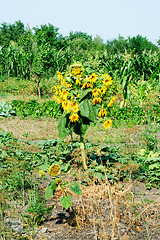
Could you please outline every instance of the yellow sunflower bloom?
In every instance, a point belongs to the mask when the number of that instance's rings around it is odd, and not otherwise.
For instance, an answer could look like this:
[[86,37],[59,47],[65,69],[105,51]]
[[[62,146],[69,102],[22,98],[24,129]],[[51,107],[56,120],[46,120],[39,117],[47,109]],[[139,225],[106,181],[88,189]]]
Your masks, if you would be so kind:
[[61,92],[61,97],[63,100],[67,100],[67,95],[70,93],[68,91],[64,90]]
[[83,83],[82,88],[83,89],[89,88],[88,87],[87,83],[88,85],[88,83],[87,82]]
[[103,83],[105,86],[109,86],[112,85],[112,77],[109,75],[107,74],[102,76],[104,77],[103,82]]
[[82,89],[93,88],[93,84],[88,82],[84,82],[82,86]]
[[88,77],[88,78],[92,84],[93,83],[96,82],[98,78],[98,75],[94,73],[93,74]]
[[101,92],[99,89],[95,88],[96,89],[92,90],[92,93],[93,97],[97,97]]
[[98,115],[99,117],[103,117],[107,115],[107,111],[103,108],[99,111]]
[[110,101],[107,106],[110,107],[111,107],[117,98],[115,97],[113,97]]
[[83,64],[77,63],[75,63],[70,66],[70,71],[71,75],[77,78],[81,77],[84,71],[84,69],[82,65]]
[[101,104],[102,100],[100,97],[95,97],[94,99],[93,97],[92,103],[93,105],[100,104]]
[[79,111],[79,107],[78,103],[74,102],[71,102],[71,110],[74,112],[78,112]]
[[69,111],[68,110],[70,107],[70,102],[66,100],[64,101],[62,101],[62,106],[63,110]]
[[109,129],[112,125],[112,120],[111,119],[107,119],[103,124],[104,129]]
[[63,76],[61,72],[57,71],[57,78],[60,80],[64,79],[63,78]]
[[78,114],[74,113],[72,114],[71,114],[69,118],[70,120],[70,122],[76,122],[80,119],[79,118]]
[[80,85],[79,86],[81,85],[81,81],[78,79],[76,79],[76,85]]
[[75,76],[80,76],[81,74],[81,69],[79,67],[75,68],[77,67],[73,67],[73,69],[71,71],[72,75]]
[[60,97],[54,96],[53,99],[56,100],[57,103],[61,104],[62,103],[62,99]]
[[48,172],[50,176],[52,176],[56,177],[60,172],[60,168],[58,164],[52,164],[49,168]]
[[108,88],[107,86],[102,86],[101,91],[101,96],[105,94]]

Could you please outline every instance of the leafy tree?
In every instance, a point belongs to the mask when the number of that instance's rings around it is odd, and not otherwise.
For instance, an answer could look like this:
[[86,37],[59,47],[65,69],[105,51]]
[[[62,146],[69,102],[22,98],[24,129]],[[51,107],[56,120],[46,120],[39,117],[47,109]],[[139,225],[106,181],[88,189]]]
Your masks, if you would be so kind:
[[62,35],[58,33],[59,29],[50,24],[46,25],[47,24],[43,25],[39,26],[41,27],[35,27],[33,28],[34,32],[34,35],[36,39],[37,43],[39,46],[42,45],[46,44],[46,43],[52,47],[54,47],[59,50],[60,49],[65,46],[66,40],[65,42],[65,38]]
[[72,30],[69,34],[68,40],[70,40],[70,41],[74,39],[84,39],[90,41],[88,42],[92,42],[92,36],[87,34],[88,33],[86,33],[79,31],[80,32],[77,31],[73,32]]
[[19,41],[18,40],[25,32],[24,24],[20,21],[17,21],[13,24],[2,23],[0,27],[0,45],[3,46],[8,46],[11,40],[15,42]]
[[136,37],[128,38],[128,45],[131,52],[132,50],[132,52],[140,54],[145,50],[150,51],[148,50],[155,51],[159,49],[152,43],[153,42],[148,41],[146,37],[142,37],[141,35],[137,35]]
[[121,53],[125,53],[125,50],[129,49],[128,48],[128,41],[123,37],[119,35],[118,38],[119,39],[114,39],[110,41],[107,41],[106,46],[108,52],[114,54]]

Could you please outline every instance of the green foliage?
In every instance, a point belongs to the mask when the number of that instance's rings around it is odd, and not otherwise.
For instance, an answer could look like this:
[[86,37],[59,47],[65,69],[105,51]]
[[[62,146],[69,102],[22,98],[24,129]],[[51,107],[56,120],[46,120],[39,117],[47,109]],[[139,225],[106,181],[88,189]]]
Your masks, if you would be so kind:
[[128,78],[132,75],[134,84],[143,77],[149,82],[150,78],[159,81],[159,61],[160,57],[157,45],[156,46],[145,38],[139,35],[135,37],[124,39],[121,35],[116,39],[109,41],[105,44],[102,39],[98,36],[94,39],[86,33],[80,32],[70,32],[69,36],[64,37],[58,33],[59,29],[50,24],[41,25],[40,27],[35,27],[31,30],[28,25],[25,30],[23,22],[17,21],[13,24],[2,23],[0,29],[0,72],[2,76],[6,75],[16,77],[28,79],[32,79],[39,85],[43,77],[48,78],[55,75],[56,71],[65,71],[70,64],[75,61],[79,61],[87,66],[89,71],[93,70],[97,72],[103,70],[110,74],[114,75],[121,80],[122,73],[121,69],[125,66],[127,67],[131,60],[130,70],[126,72]]
[[159,123],[160,119],[159,118],[159,104],[157,103],[158,104],[154,103],[156,104],[152,104],[145,106],[141,107],[133,104],[130,106],[120,108],[119,106],[115,104],[115,105],[108,113],[109,116],[114,116],[114,120],[115,119],[119,121],[124,120],[127,122],[131,120],[133,120],[134,124],[146,124],[150,122],[155,122]]
[[42,117],[47,116],[54,117],[58,117],[59,115],[59,105],[53,101],[47,101],[41,104],[36,100],[30,100],[27,102],[20,100],[12,100],[11,104],[12,108],[17,116],[25,117],[29,116]]
[[[46,189],[45,195],[46,199],[47,199],[51,198],[54,194],[54,191],[59,187],[61,188],[65,196],[61,196],[60,201],[62,205],[65,209],[67,209],[71,207],[77,224],[77,227],[80,228],[79,225],[75,211],[72,205],[72,199],[70,195],[68,195],[65,188],[69,185],[70,185],[70,190],[74,193],[78,195],[82,195],[82,192],[80,187],[77,182],[75,182],[72,184],[66,181],[64,181],[60,178],[57,177],[57,176],[60,172],[60,167],[58,164],[54,164],[50,166],[48,170],[49,175],[53,176],[52,177],[52,179],[50,183]],[[57,171],[54,171],[58,169],[58,173]]]
[[51,209],[52,210],[54,206],[47,207],[46,205],[47,203],[41,195],[41,194],[38,189],[39,188],[37,188],[32,191],[29,192],[28,205],[28,206],[26,209],[24,214],[21,214],[22,218],[23,224],[26,224],[27,229],[28,227],[32,229],[34,228],[42,222],[44,221],[46,216],[51,213]]
[[60,199],[60,201],[62,205],[65,209],[67,209],[71,206],[72,200],[71,196],[69,195],[65,196],[62,196]]
[[48,199],[52,197],[56,188],[57,188],[57,185],[55,181],[51,181],[51,182],[46,189],[45,194],[45,198]]
[[95,106],[91,103],[93,102],[89,99],[85,99],[80,103],[79,107],[80,105],[80,109],[81,115],[89,119],[90,121],[95,122],[96,120],[99,109],[96,104]]
[[21,36],[22,35],[23,35],[25,31],[24,25],[21,21],[17,21],[13,24],[9,24],[5,23],[5,22],[1,24],[0,29],[0,45],[2,46],[6,46],[10,44],[8,43],[12,40],[13,41],[18,41],[18,40]]
[[139,179],[146,182],[146,185],[148,189],[151,189],[153,187],[159,188],[160,186],[160,155],[159,151],[155,152],[152,151],[148,152],[148,150],[142,149],[139,153],[138,159],[137,161],[141,164],[141,168],[140,169],[141,173],[139,177]]
[[74,182],[70,187],[70,190],[76,194],[78,195],[82,195],[82,192],[80,186],[76,183],[78,182]]
[[0,105],[0,116],[7,117],[14,115],[15,115],[15,112],[12,108],[12,106],[5,102],[1,102]]
[[70,132],[69,127],[69,120],[66,116],[66,114],[65,112],[62,116],[61,114],[60,120],[58,124],[58,128],[57,128],[59,132],[59,135],[60,139],[64,139],[69,133]]

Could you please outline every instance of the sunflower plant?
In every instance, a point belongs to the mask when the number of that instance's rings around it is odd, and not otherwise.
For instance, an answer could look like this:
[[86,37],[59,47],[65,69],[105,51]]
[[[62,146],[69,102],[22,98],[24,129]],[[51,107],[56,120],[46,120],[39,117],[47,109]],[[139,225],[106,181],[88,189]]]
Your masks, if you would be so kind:
[[112,79],[110,75],[106,74],[100,75],[96,73],[93,73],[89,75],[85,74],[85,70],[82,64],[78,63],[73,63],[66,72],[64,76],[61,72],[57,72],[58,83],[55,87],[54,100],[60,104],[61,112],[61,117],[58,125],[59,137],[62,139],[69,135],[70,133],[71,137],[73,132],[79,135],[80,139],[82,155],[82,160],[84,169],[88,168],[85,161],[84,148],[84,136],[89,126],[96,124],[98,119],[101,119],[103,122],[103,127],[106,129],[110,128],[112,124],[112,120],[107,117],[107,109],[104,108],[104,103],[108,102],[108,108],[112,106],[116,99],[115,97],[110,97],[111,93],[109,90],[112,83]]
[[60,178],[57,176],[60,174],[61,170],[59,165],[57,164],[53,164],[50,166],[49,166],[46,164],[39,166],[40,170],[39,172],[42,178],[43,177],[46,175],[46,171],[52,177],[51,181],[47,187],[45,193],[45,197],[46,199],[50,199],[54,194],[56,189],[58,188],[62,190],[64,196],[61,196],[60,201],[62,205],[65,209],[67,209],[71,208],[76,221],[77,227],[80,228],[76,213],[74,209],[72,204],[72,200],[71,196],[67,193],[66,188],[67,187],[69,187],[72,192],[78,195],[82,195],[82,192],[80,187],[78,183],[76,182],[71,183],[64,181]]

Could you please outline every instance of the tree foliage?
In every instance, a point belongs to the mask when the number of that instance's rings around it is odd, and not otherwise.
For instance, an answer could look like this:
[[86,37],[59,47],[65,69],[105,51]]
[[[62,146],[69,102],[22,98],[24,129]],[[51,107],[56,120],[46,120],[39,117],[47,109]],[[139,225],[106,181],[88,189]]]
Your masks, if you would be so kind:
[[6,75],[8,76],[22,78],[30,80],[34,79],[37,85],[37,90],[39,87],[40,81],[43,77],[48,78],[54,76],[58,70],[59,71],[63,72],[74,62],[81,62],[85,67],[88,74],[92,72],[104,71],[111,75],[115,75],[113,77],[120,80],[123,74],[123,69],[130,65],[130,69],[125,72],[128,74],[128,79],[132,74],[132,81],[137,81],[143,77],[146,80],[153,78],[159,79],[160,65],[159,66],[160,56],[160,52],[158,47],[141,35],[125,38],[119,35],[117,39],[110,40],[104,43],[101,37],[97,36],[94,38],[86,33],[79,31],[69,33],[69,36],[64,37],[59,33],[59,29],[50,24],[46,25],[37,26],[31,29],[20,21],[17,21],[13,24],[2,23],[0,27],[0,72],[1,76]]

